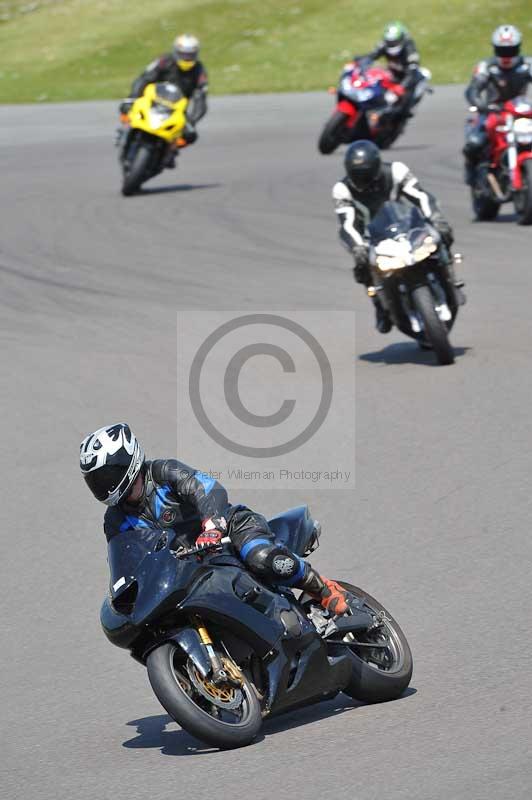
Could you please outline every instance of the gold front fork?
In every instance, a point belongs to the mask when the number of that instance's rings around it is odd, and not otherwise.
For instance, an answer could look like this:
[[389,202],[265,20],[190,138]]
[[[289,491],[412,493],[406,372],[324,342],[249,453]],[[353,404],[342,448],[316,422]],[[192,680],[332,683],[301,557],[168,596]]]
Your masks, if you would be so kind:
[[195,617],[194,623],[202,644],[206,648],[212,667],[213,683],[217,684],[227,682],[241,685],[242,681],[241,675],[239,669],[232,659],[228,658],[221,659],[215,651],[213,646],[213,642],[208,631],[203,622],[199,617]]

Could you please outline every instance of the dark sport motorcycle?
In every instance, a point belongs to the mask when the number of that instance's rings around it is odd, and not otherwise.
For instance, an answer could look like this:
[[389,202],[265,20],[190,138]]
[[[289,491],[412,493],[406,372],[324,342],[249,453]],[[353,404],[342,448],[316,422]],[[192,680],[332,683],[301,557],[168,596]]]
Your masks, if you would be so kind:
[[[394,324],[406,335],[417,340],[422,347],[432,348],[440,365],[454,363],[454,353],[448,337],[457,315],[459,305],[465,303],[465,296],[455,287],[452,272],[441,260],[450,258],[450,254],[442,243],[440,235],[415,206],[389,201],[382,206],[368,227],[368,235],[370,243],[370,265],[373,285],[368,287],[368,295],[373,296],[378,295],[382,304],[388,311]],[[458,254],[453,258],[458,264],[462,259]]]
[[[267,585],[248,572],[234,553],[228,539],[220,545],[188,549],[173,532],[150,528],[124,532],[109,541],[110,591],[101,608],[101,624],[110,642],[129,651],[134,658],[147,667],[150,683],[162,706],[181,727],[208,744],[227,749],[250,744],[260,731],[262,718],[331,697],[342,691],[360,700],[372,703],[396,699],[406,690],[412,674],[412,657],[406,638],[397,623],[381,604],[359,588],[341,583],[350,593],[350,615],[331,617],[315,599],[303,593],[298,599],[291,589]],[[287,511],[269,522],[278,539],[303,557],[318,547],[320,525],[310,517],[307,506]]]
[[318,149],[323,154],[331,154],[340,144],[362,139],[369,139],[382,149],[389,148],[403,131],[414,106],[418,104],[425,93],[432,91],[429,85],[431,72],[421,67],[408,112],[403,114],[394,114],[394,107],[406,91],[403,86],[395,81],[390,71],[381,68],[367,66],[364,59],[357,59],[345,65],[336,91],[337,101],[334,111],[324,127],[318,142]]

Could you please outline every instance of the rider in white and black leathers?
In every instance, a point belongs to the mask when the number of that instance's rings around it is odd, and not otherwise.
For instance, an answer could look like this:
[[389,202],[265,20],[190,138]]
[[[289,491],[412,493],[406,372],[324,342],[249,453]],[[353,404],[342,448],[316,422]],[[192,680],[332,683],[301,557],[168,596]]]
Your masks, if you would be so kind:
[[264,516],[242,505],[230,505],[225,488],[211,476],[174,459],[146,461],[142,447],[126,423],[118,423],[99,429],[85,438],[80,447],[80,466],[85,481],[96,498],[108,506],[104,520],[104,531],[108,541],[114,537],[129,532],[142,534],[143,529],[165,529],[171,536],[170,546],[173,550],[183,546],[188,548],[195,542],[197,546],[218,544],[223,536],[229,536],[240,557],[248,568],[266,581],[301,589],[316,597],[323,606],[333,614],[347,613],[346,593],[339,584],[318,574],[309,563],[292,552],[283,543],[278,543]]
[[471,81],[464,94],[469,104],[477,108],[479,115],[475,123],[468,128],[463,152],[465,157],[465,180],[469,185],[473,181],[475,166],[482,158],[488,145],[488,139],[485,129],[485,125],[490,108],[495,108],[505,102],[527,92],[527,88],[532,81],[532,59],[520,55],[522,36],[518,29],[510,25],[502,25],[495,30],[492,37],[494,52],[493,57],[479,62],[475,67]]
[[[368,257],[369,249],[365,236],[367,225],[387,200],[405,200],[415,205],[439,232],[443,240],[442,256],[454,281],[449,249],[453,241],[452,228],[443,216],[433,195],[424,190],[416,177],[406,165],[399,161],[383,163],[378,147],[370,141],[360,140],[350,145],[346,152],[344,163],[347,175],[333,186],[332,196],[340,225],[339,234],[342,242],[352,253],[354,260],[354,277],[357,282],[368,286],[371,280]],[[387,312],[376,295],[373,299],[376,312],[376,324],[379,331],[386,334],[391,328],[391,321]]]

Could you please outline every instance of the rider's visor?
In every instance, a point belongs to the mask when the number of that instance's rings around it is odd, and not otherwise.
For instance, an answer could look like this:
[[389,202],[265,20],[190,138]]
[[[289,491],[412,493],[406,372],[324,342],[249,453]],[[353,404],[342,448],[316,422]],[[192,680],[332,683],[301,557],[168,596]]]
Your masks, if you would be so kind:
[[118,497],[126,488],[130,479],[127,475],[128,470],[128,466],[107,465],[85,475],[85,480],[90,489],[98,500],[104,502],[113,494],[118,490]]
[[518,56],[520,51],[520,45],[518,44],[513,46],[503,45],[495,46],[494,49],[495,55],[500,58],[514,58]]

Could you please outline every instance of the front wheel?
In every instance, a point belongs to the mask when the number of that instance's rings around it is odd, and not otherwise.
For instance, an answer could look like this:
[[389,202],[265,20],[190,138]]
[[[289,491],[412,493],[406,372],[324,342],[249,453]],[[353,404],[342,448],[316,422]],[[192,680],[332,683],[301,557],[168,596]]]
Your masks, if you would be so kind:
[[424,331],[426,338],[434,350],[438,362],[442,365],[448,365],[454,363],[454,353],[448,338],[448,331],[445,325],[440,319],[434,305],[434,298],[430,290],[427,286],[420,286],[412,291],[412,297],[414,305],[423,322]]
[[345,137],[345,130],[347,118],[346,114],[337,110],[327,122],[318,141],[318,148],[321,154],[331,154],[343,141]]
[[147,170],[151,155],[151,150],[145,146],[140,146],[134,156],[133,160],[129,166],[124,166],[124,172],[122,188],[122,194],[125,196],[130,196],[139,190],[142,183],[147,177]]
[[514,205],[517,216],[517,222],[521,225],[528,225],[532,224],[532,159],[525,161],[522,166],[522,189],[514,195]]
[[[261,708],[253,686],[244,675],[240,674],[240,687],[233,682],[225,684],[214,684],[202,675],[190,659],[186,660],[182,650],[176,644],[169,642],[159,646],[148,655],[147,666],[150,683],[159,701],[173,719],[184,729],[203,742],[222,749],[232,749],[250,744],[257,735],[262,725]],[[229,672],[231,664],[226,664]]]
[[398,624],[388,611],[375,599],[356,586],[340,581],[339,583],[348,591],[363,601],[363,607],[376,619],[376,625],[372,630],[346,634],[345,639],[354,657],[351,681],[343,691],[355,699],[369,703],[385,702],[399,698],[409,685],[413,668],[413,661],[411,651],[405,635]]

